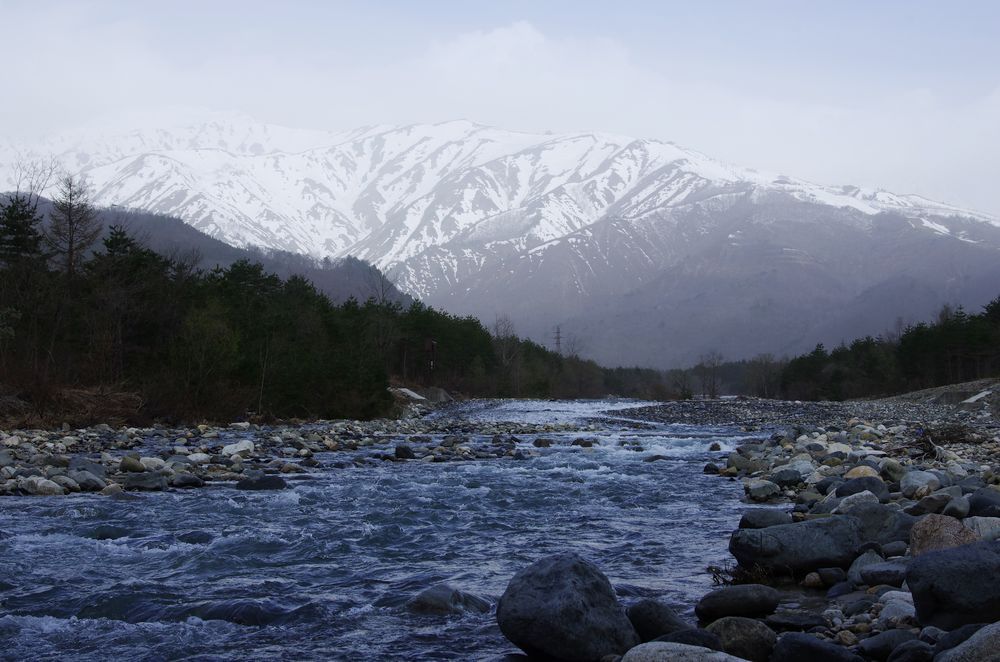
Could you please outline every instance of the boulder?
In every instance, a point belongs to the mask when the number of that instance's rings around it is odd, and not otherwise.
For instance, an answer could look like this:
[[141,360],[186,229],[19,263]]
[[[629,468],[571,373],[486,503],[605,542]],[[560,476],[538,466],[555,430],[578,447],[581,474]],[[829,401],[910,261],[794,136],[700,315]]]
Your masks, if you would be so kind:
[[246,477],[237,482],[236,489],[257,491],[262,490],[277,490],[286,489],[288,486],[287,482],[281,477],[276,475],[267,475],[260,471],[253,471],[247,473]]
[[863,583],[870,586],[881,585],[887,585],[897,587],[901,587],[905,579],[909,559],[888,561],[866,565],[860,569],[860,577]]
[[792,523],[792,519],[790,514],[784,510],[773,509],[769,508],[755,508],[744,511],[738,526],[742,528],[758,529],[776,525]]
[[942,652],[935,658],[935,662],[980,662],[986,660],[996,659],[1000,653],[1000,623],[993,623],[982,628],[962,643],[953,648]]
[[942,486],[939,477],[932,472],[915,470],[906,473],[900,480],[900,490],[906,498],[911,499],[921,490],[925,491],[929,494]]
[[871,659],[882,661],[887,660],[894,650],[906,642],[917,639],[917,635],[907,629],[891,629],[862,640],[859,644],[859,649],[862,654]]
[[718,636],[706,630],[699,628],[688,627],[657,638],[655,641],[679,643],[706,648],[718,651],[722,651],[722,643]]
[[952,517],[934,514],[929,514],[920,519],[912,528],[910,540],[910,552],[912,556],[918,556],[929,551],[952,548],[978,541],[980,537],[971,529],[964,526],[962,522]]
[[958,519],[963,519],[967,517],[970,511],[971,506],[968,498],[964,496],[951,498],[944,508],[942,509],[941,514],[957,518]]
[[903,643],[893,650],[886,662],[931,662],[934,658],[934,649],[930,644],[923,641],[916,640],[912,640]]
[[68,476],[64,475],[55,475],[50,478],[67,492],[81,492],[81,487],[77,482]]
[[879,472],[870,466],[864,465],[860,465],[851,469],[844,474],[844,478],[847,480],[864,477],[879,477]]
[[[957,647],[966,641],[986,625],[985,623],[976,623],[964,625],[948,632],[941,631],[941,633],[934,642],[935,646],[935,654],[939,654],[947,650]],[[929,628],[924,628],[923,632]]]
[[249,440],[242,440],[233,444],[225,445],[221,450],[221,454],[225,456],[231,456],[237,454],[249,454],[254,452],[255,446],[253,442]]
[[863,662],[863,658],[852,653],[846,648],[818,638],[809,634],[795,632],[782,635],[779,639],[771,655],[770,662]]
[[754,501],[765,501],[773,496],[780,494],[781,490],[779,486],[773,482],[767,480],[757,479],[753,479],[745,486],[745,490],[750,499]]
[[75,470],[71,469],[68,473],[69,477],[76,481],[82,491],[100,491],[108,484],[100,477],[87,470]]
[[156,457],[141,457],[140,462],[147,471],[157,471],[164,468],[166,464],[163,459]]
[[864,583],[862,575],[862,570],[866,567],[883,563],[885,560],[879,554],[872,550],[868,550],[855,559],[852,563],[848,571],[848,580],[855,585],[860,585]]
[[964,518],[962,524],[974,532],[983,540],[995,540],[1000,538],[1000,517],[982,517],[977,516]]
[[123,487],[127,490],[146,490],[153,491],[166,489],[167,485],[167,481],[166,477],[157,473],[148,472],[142,473],[131,473],[126,476]]
[[723,587],[712,591],[704,596],[695,607],[695,612],[699,619],[706,622],[729,616],[765,616],[774,612],[780,600],[780,593],[773,588],[759,584],[744,584]]
[[658,601],[650,599],[643,599],[627,608],[626,614],[642,641],[647,642],[679,630],[691,628],[689,624],[679,617],[671,607]]
[[948,630],[967,624],[1000,621],[1000,541],[988,541],[928,552],[914,559],[907,571],[906,582],[912,594],[918,619],[922,625],[931,625]]
[[680,643],[666,642],[649,642],[632,648],[621,658],[620,662],[744,662],[739,658],[722,652],[700,647]]
[[491,606],[488,601],[472,594],[464,592],[448,584],[442,583],[430,587],[420,592],[409,601],[406,606],[411,611],[419,613],[447,614],[468,612],[483,613],[489,612]]
[[196,475],[186,472],[178,472],[170,480],[171,485],[176,488],[196,488],[204,486],[204,481]]
[[770,473],[769,480],[781,487],[792,487],[802,482],[802,475],[797,471],[790,468],[782,467]]
[[69,465],[70,475],[74,471],[85,471],[90,473],[99,478],[104,479],[106,476],[106,469],[102,464],[90,460],[81,456],[75,456],[70,459]]
[[512,579],[498,602],[496,616],[501,632],[512,642],[531,656],[548,656],[563,660],[597,660],[607,655],[621,655],[640,643],[639,637],[618,601],[614,590],[607,578],[595,565],[575,554],[565,553],[544,558],[519,571]]
[[777,632],[794,631],[807,631],[817,627],[826,627],[827,623],[822,614],[806,611],[781,611],[767,616],[764,620],[766,625]]
[[867,476],[848,480],[836,488],[835,495],[842,498],[862,492],[867,490],[877,496],[882,503],[889,500],[889,491],[885,483],[878,477]]
[[861,525],[852,515],[811,520],[798,523],[773,526],[763,529],[739,529],[732,534],[729,549],[740,565],[747,569],[756,566],[775,572],[799,573],[830,566],[847,568],[855,557],[855,550],[862,544]]
[[880,470],[882,476],[891,482],[899,482],[906,472],[905,468],[897,461],[887,457],[880,462]]
[[38,496],[57,496],[65,494],[64,488],[52,481],[39,476],[30,476],[20,483],[21,489],[28,494]]
[[146,468],[142,463],[138,457],[129,456],[125,456],[121,458],[119,465],[119,471],[124,472],[132,472],[136,473],[145,472]]
[[905,513],[888,505],[864,503],[857,506],[851,510],[849,516],[859,522],[861,539],[863,543],[874,542],[880,545],[885,545],[895,542],[908,542],[913,524],[917,521],[916,517]]
[[706,629],[719,637],[722,643],[724,652],[752,662],[767,662],[775,645],[776,635],[772,630],[759,621],[745,617],[729,616],[720,619],[710,624]]
[[855,508],[863,504],[872,503],[876,504],[880,503],[879,498],[870,491],[866,490],[848,496],[843,498],[831,512],[834,514],[844,514],[848,513]]
[[971,516],[994,517],[1000,517],[1000,491],[988,487],[984,487],[977,490],[969,495],[970,509],[969,513]]
[[394,456],[398,459],[415,459],[416,455],[410,446],[402,444],[395,446]]

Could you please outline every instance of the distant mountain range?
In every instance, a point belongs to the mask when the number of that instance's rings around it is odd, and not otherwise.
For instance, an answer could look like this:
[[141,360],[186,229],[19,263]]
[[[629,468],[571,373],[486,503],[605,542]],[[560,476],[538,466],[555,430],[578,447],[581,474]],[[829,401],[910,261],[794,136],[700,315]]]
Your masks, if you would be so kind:
[[928,318],[944,301],[976,307],[1000,294],[1000,221],[988,215],[922,198],[851,186],[829,187],[725,164],[671,143],[604,134],[539,135],[506,131],[463,121],[401,127],[367,127],[344,133],[292,130],[227,115],[186,128],[56,138],[31,147],[0,146],[0,184],[16,159],[54,155],[64,168],[90,179],[97,203],[175,216],[211,236],[234,246],[259,246],[318,257],[354,256],[374,263],[394,277],[404,291],[455,313],[475,314],[489,324],[496,314],[509,314],[520,331],[546,342],[557,324],[589,356],[609,364],[678,365],[713,349],[732,359],[763,352],[790,353],[886,330],[900,317],[908,321]]

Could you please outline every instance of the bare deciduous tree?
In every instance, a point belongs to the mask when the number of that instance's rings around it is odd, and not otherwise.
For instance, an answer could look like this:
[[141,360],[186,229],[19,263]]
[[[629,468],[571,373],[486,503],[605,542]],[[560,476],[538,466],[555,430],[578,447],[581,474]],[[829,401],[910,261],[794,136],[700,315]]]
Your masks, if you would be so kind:
[[699,357],[699,363],[696,369],[701,380],[703,395],[713,399],[718,397],[721,384],[719,370],[723,362],[723,356],[718,352],[713,350]]
[[501,373],[503,377],[509,384],[515,396],[519,386],[518,381],[519,373],[518,368],[520,348],[520,343],[515,330],[514,324],[508,315],[504,314],[496,316],[492,331],[496,355],[501,367]]
[[58,195],[53,204],[53,210],[50,215],[50,224],[45,233],[46,241],[60,262],[65,275],[72,278],[86,251],[95,243],[101,232],[101,223],[91,201],[90,192],[84,180],[68,175],[60,179]]

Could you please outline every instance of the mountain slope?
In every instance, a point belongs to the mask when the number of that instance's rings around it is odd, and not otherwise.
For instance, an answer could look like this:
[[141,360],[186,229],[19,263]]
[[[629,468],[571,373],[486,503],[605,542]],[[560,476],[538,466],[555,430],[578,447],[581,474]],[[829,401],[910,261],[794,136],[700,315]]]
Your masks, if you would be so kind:
[[[53,153],[66,168],[89,177],[99,203],[177,216],[209,235],[236,246],[260,246],[319,257],[358,256],[393,275],[404,290],[454,312],[476,314],[489,321],[495,313],[510,313],[523,331],[543,339],[557,323],[569,324],[592,356],[607,361],[666,365],[690,360],[710,342],[733,358],[757,351],[799,351],[812,333],[859,332],[838,311],[863,298],[876,333],[899,315],[913,319],[928,315],[926,300],[935,297],[977,306],[991,279],[1000,244],[1000,223],[991,217],[914,196],[850,187],[828,187],[724,164],[670,143],[603,134],[537,135],[504,131],[463,121],[403,127],[368,127],[345,133],[290,130],[259,124],[243,117],[224,117],[183,129],[57,139],[33,148],[35,154]],[[921,283],[921,296],[908,300],[893,283]],[[0,152],[0,182],[14,158],[10,149]],[[725,331],[719,338],[703,329],[710,323]],[[774,315],[796,318],[774,328]],[[669,352],[658,348],[663,334],[669,335]],[[733,324],[755,329],[752,334],[734,331]]]

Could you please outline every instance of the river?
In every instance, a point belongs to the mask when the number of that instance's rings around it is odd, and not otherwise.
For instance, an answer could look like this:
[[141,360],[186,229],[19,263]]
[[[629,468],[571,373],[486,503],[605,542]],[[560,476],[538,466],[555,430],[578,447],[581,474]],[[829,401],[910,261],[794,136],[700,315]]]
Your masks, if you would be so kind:
[[[552,448],[534,449],[528,436],[520,441],[531,458],[440,463],[411,462],[324,469],[280,492],[242,492],[225,485],[120,499],[91,495],[0,499],[0,659],[241,660],[264,658],[370,660],[489,660],[517,650],[502,637],[492,613],[443,616],[410,613],[405,602],[422,589],[444,580],[495,604],[513,573],[546,554],[577,550],[598,564],[610,578],[624,601],[658,597],[687,613],[712,584],[706,566],[728,561],[727,541],[741,514],[741,485],[701,473],[713,441],[730,450],[748,435],[731,428],[637,423],[628,412],[639,403],[615,401],[473,401],[439,414],[470,421],[565,422],[593,424],[595,431],[551,434]],[[570,445],[581,436],[598,441],[593,449]]]

